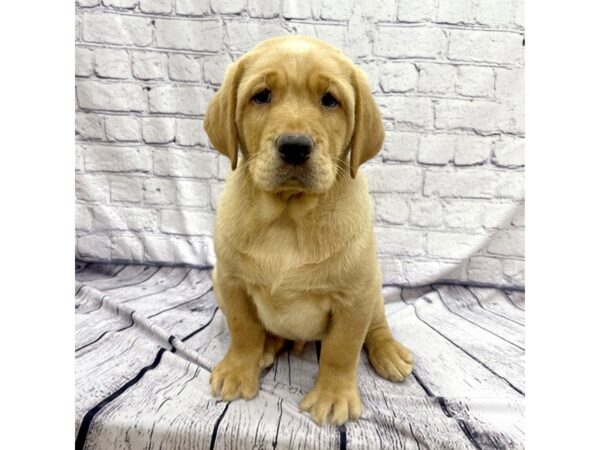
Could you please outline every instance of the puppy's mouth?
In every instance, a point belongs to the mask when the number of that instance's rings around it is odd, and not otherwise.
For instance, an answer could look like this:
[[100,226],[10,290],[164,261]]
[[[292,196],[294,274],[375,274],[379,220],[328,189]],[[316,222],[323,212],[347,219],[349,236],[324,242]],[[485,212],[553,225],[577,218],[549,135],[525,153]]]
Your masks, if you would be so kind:
[[285,165],[281,167],[273,181],[274,189],[276,191],[312,191],[314,183],[313,177],[309,168],[304,166],[291,166]]

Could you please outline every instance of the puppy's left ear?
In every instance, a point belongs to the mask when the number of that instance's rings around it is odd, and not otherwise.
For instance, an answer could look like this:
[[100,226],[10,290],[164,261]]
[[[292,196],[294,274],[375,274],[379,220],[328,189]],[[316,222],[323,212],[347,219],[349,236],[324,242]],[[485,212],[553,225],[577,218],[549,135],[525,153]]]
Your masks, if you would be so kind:
[[241,74],[241,63],[238,61],[231,64],[227,69],[224,81],[215,95],[210,102],[204,120],[204,128],[213,146],[221,153],[230,158],[232,171],[236,168],[238,156],[238,138],[237,129],[235,121],[236,115],[237,92]]
[[355,122],[353,135],[350,143],[351,149],[350,163],[351,177],[355,178],[359,166],[376,155],[381,148],[384,138],[384,131],[383,124],[380,113],[374,98],[371,92],[370,86],[367,78],[361,69],[355,68],[353,76],[353,83],[356,97],[355,104]]

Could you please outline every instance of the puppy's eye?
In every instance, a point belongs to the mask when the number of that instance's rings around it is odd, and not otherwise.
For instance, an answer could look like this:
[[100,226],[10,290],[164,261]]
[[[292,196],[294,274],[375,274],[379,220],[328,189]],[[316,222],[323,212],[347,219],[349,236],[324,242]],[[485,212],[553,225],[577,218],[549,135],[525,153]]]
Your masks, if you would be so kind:
[[269,103],[271,99],[271,91],[268,89],[263,89],[263,90],[259,92],[252,97],[252,99],[255,103],[260,104]]
[[331,93],[327,92],[322,98],[321,101],[322,105],[326,107],[332,108],[338,105],[339,103],[337,100]]

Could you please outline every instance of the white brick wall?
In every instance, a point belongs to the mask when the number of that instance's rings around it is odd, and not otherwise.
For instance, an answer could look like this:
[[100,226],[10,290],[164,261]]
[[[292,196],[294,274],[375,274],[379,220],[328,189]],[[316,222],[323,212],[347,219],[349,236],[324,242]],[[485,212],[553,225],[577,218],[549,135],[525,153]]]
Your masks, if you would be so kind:
[[385,282],[414,285],[440,280],[524,287],[524,220],[523,31],[522,0],[374,0],[369,2],[318,0],[76,0],[76,196],[77,256],[90,260],[206,264],[214,260],[211,237],[218,197],[229,170],[229,161],[211,149],[201,125],[206,106],[221,81],[227,64],[261,40],[279,34],[311,34],[340,47],[367,73],[384,118],[387,134],[382,152],[364,167],[374,199],[375,225]]

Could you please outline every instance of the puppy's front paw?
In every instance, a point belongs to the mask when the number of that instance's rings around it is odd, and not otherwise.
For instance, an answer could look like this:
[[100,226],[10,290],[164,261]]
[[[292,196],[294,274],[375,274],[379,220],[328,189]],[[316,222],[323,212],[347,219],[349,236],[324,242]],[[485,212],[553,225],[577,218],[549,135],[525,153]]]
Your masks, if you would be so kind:
[[346,422],[350,419],[357,419],[360,415],[362,406],[359,393],[356,384],[334,384],[327,382],[318,382],[314,387],[304,398],[301,404],[301,410],[309,412],[315,422],[322,425],[326,420],[335,425],[340,425]]
[[401,381],[408,377],[412,371],[413,365],[412,355],[408,349],[398,342],[392,339],[388,339],[377,343],[368,348],[368,352],[369,360],[376,371],[381,376],[392,381]]
[[259,386],[259,369],[258,362],[250,361],[245,359],[227,355],[223,360],[214,367],[210,379],[212,395],[222,398],[224,400],[233,400],[241,397],[247,400],[254,398],[258,392]]

